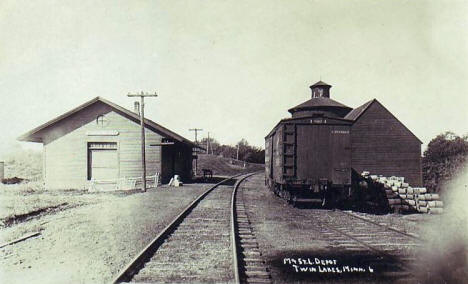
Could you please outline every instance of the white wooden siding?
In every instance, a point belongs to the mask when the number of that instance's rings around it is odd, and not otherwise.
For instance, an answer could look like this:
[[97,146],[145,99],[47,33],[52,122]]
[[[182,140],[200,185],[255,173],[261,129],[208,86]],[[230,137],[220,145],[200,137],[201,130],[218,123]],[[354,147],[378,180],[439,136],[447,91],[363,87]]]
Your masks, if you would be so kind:
[[[51,129],[45,130],[44,149],[44,170],[46,189],[64,189],[73,188],[82,189],[86,187],[88,176],[88,142],[117,142],[119,177],[137,177],[142,175],[141,162],[140,125],[115,112],[105,104],[96,104],[61,121]],[[146,128],[146,153],[147,175],[151,175],[161,171],[161,146],[152,147],[148,144],[161,142],[162,136]],[[105,127],[96,125],[96,117],[103,113],[108,122]],[[117,136],[96,136],[95,133],[103,130],[110,131],[119,131]],[[87,135],[91,131],[93,135]]]

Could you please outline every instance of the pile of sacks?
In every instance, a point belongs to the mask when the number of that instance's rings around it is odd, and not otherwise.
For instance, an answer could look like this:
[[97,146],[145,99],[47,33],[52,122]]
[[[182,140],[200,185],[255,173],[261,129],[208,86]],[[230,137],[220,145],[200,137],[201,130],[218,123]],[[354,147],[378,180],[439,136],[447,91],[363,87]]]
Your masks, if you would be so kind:
[[370,172],[364,171],[361,175],[370,181],[382,184],[385,190],[389,205],[395,212],[408,211],[406,212],[415,211],[422,213],[437,214],[443,213],[443,201],[440,201],[440,197],[439,194],[427,193],[427,189],[424,187],[412,187],[404,181],[404,177],[397,177],[393,176],[389,177],[385,177],[381,175],[370,175]]

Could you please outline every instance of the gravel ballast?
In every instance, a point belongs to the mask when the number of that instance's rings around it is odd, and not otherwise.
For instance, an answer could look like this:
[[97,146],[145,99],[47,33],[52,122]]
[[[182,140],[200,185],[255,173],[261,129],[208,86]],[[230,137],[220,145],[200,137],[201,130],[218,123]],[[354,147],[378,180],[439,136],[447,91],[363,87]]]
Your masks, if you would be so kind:
[[[320,209],[316,206],[302,206],[302,208],[293,208],[266,188],[263,175],[254,175],[241,186],[248,214],[253,225],[258,243],[265,261],[269,267],[273,283],[309,283],[313,282],[336,283],[394,283],[394,277],[402,277],[395,275],[387,276],[380,272],[390,271],[400,263],[395,260],[388,261],[388,269],[380,269],[378,275],[351,273],[341,275],[332,273],[296,272],[288,261],[300,259],[310,261],[314,264],[318,261],[330,262],[362,268],[362,260],[375,262],[380,259],[380,255],[363,247],[355,251],[347,248],[352,246],[346,244],[346,250],[336,245],[336,240],[322,230],[318,223],[329,223],[347,232],[353,230],[361,220],[336,211]],[[385,215],[362,214],[360,216],[366,216],[383,226],[393,226],[407,232],[419,231],[418,225],[422,226],[426,222],[417,222],[413,220],[425,220],[428,216],[391,214]],[[373,234],[368,231],[362,231],[361,233],[369,237],[369,242],[387,242],[383,235]],[[356,243],[340,235],[340,244]],[[407,238],[409,242],[414,242]]]
[[163,243],[152,257],[132,280],[132,282],[141,283],[223,283],[232,282],[234,277],[232,266],[232,249],[230,241],[230,203],[232,191],[232,186],[219,186],[202,200],[190,213],[170,236]]

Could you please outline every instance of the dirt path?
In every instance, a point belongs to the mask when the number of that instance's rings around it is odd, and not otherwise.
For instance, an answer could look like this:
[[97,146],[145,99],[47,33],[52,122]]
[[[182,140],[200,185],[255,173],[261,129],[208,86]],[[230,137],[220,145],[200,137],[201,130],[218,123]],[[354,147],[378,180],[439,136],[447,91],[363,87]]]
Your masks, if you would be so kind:
[[42,235],[0,249],[0,282],[5,283],[101,283],[108,282],[123,267],[181,210],[205,189],[207,185],[190,185],[175,189],[162,188],[157,190],[63,211],[52,215],[45,216],[2,230],[8,235],[15,235],[40,230]]

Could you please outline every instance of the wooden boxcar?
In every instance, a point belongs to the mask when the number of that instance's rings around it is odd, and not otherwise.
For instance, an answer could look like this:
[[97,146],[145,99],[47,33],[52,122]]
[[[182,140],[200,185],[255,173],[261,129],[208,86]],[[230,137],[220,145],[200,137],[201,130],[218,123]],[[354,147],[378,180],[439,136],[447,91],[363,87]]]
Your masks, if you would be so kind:
[[293,203],[305,200],[316,200],[322,202],[322,206],[335,201],[337,194],[349,192],[351,185],[351,159],[350,132],[351,122],[342,118],[352,109],[330,99],[329,94],[330,86],[321,81],[311,86],[313,98],[289,110],[293,117],[281,120],[266,137],[266,183],[275,193]]
[[284,119],[274,128],[266,138],[266,151],[265,155],[267,184],[275,193],[293,203],[298,201],[311,200],[321,201],[324,206],[334,195],[335,199],[338,193],[348,192],[351,185],[351,168],[350,123],[342,119],[323,116],[318,114],[305,118]]
[[310,87],[312,91],[311,99],[289,110],[291,118],[281,120],[265,138],[265,161],[266,183],[273,192],[291,202],[310,200],[320,200],[323,204],[333,206],[340,201],[349,200],[356,186],[356,173],[364,171],[390,176],[404,176],[413,185],[419,186],[421,182],[421,169],[420,165],[421,141],[375,99],[353,110],[349,107],[330,99],[330,85],[320,81]]

